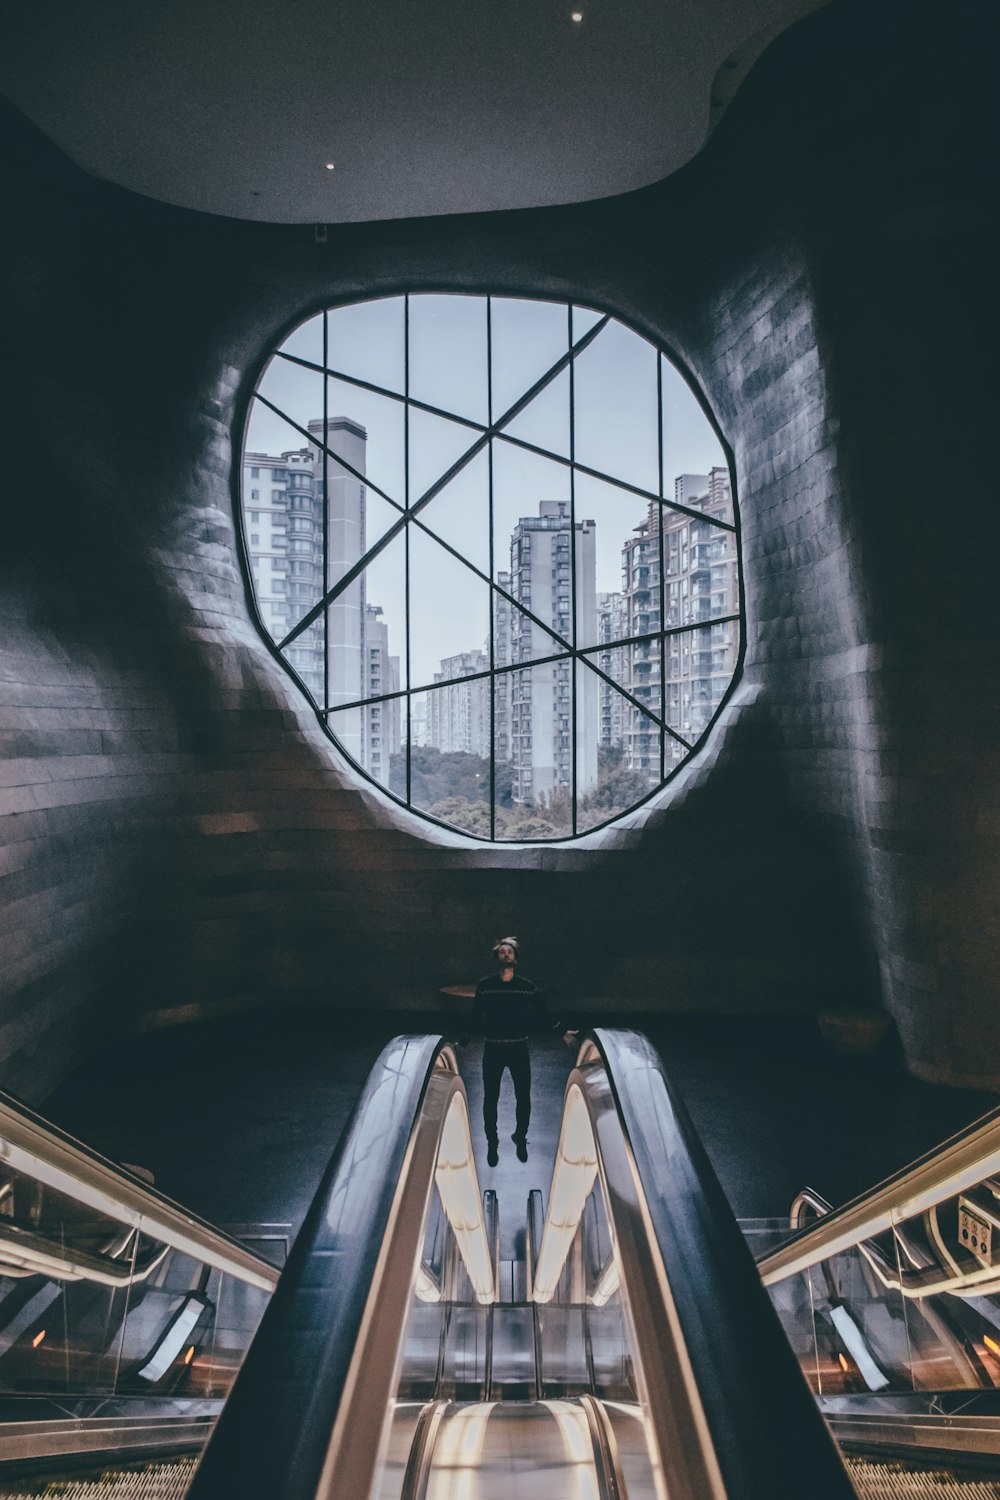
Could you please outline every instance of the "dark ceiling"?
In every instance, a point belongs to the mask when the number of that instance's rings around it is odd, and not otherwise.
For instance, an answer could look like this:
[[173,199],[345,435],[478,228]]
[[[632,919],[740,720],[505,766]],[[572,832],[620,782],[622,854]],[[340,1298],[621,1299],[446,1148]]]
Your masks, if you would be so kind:
[[79,165],[96,176],[170,203],[228,216],[277,222],[347,222],[584,201],[644,186],[674,172],[699,150],[743,75],[770,39],[822,0],[425,0],[375,0],[349,6],[325,0],[7,0],[0,64],[0,90]]

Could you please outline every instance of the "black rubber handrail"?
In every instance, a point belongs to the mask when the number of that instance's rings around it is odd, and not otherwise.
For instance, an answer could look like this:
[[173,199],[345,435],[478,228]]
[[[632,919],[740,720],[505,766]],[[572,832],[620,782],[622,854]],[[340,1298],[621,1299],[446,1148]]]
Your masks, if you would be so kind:
[[[590,1062],[602,1061],[648,1213],[651,1249],[659,1254],[669,1298],[694,1376],[725,1494],[733,1500],[796,1500],[806,1491],[813,1500],[854,1500],[854,1491],[831,1437],[759,1276],[745,1240],[682,1101],[651,1044],[635,1031],[598,1029],[590,1037]],[[577,1067],[586,1074],[589,1053],[585,1044]]]
[[[188,1493],[190,1500],[302,1500],[317,1494],[339,1410],[369,1306],[374,1271],[385,1240],[408,1153],[432,1080],[455,1066],[453,1055],[441,1036],[396,1037],[381,1053],[325,1174]],[[372,1413],[375,1447],[383,1412]]]

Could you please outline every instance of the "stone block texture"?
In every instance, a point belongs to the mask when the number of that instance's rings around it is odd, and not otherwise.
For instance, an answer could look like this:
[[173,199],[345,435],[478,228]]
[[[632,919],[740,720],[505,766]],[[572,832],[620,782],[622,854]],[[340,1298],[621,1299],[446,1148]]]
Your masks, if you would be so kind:
[[[324,243],[309,229],[213,219],[150,202],[86,177],[10,109],[1,114],[3,456],[0,586],[0,1084],[37,1100],[113,1030],[247,1005],[400,1008],[407,1026],[441,1005],[438,987],[475,978],[497,933],[518,931],[529,971],[567,1003],[606,1010],[805,1011],[832,1005],[885,1005],[896,1021],[910,1068],[928,1078],[1000,1087],[997,719],[994,478],[995,352],[984,314],[995,273],[983,189],[990,162],[986,94],[967,80],[986,11],[960,0],[936,30],[920,24],[925,6],[836,4],[801,23],[765,52],[701,156],[662,184],[615,201],[519,213],[331,227]],[[355,779],[255,627],[237,553],[234,521],[242,418],[262,359],[289,327],[323,303],[403,290],[467,290],[574,298],[609,310],[670,349],[701,388],[733,455],[742,520],[747,647],[741,681],[702,752],[656,801],[615,828],[572,846],[497,850],[431,828]]]

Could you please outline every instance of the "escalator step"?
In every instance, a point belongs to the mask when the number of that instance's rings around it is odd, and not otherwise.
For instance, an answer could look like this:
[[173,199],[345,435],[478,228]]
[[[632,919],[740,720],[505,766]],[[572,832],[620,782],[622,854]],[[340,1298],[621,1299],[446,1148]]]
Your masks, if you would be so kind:
[[966,1475],[960,1476],[939,1468],[917,1468],[898,1462],[879,1462],[844,1454],[849,1474],[861,1500],[1000,1500],[1000,1481]]
[[182,1500],[192,1480],[196,1463],[194,1458],[188,1457],[126,1469],[106,1470],[86,1478],[76,1477],[54,1478],[50,1475],[31,1481],[22,1476],[17,1482],[18,1488],[9,1488],[0,1480],[0,1497],[4,1500]]

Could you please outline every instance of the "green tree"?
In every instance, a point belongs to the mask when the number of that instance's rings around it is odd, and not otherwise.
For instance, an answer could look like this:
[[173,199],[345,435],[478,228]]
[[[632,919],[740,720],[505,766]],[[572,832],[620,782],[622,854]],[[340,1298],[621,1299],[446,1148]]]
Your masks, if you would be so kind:
[[488,803],[481,801],[473,801],[460,797],[446,797],[429,808],[431,815],[457,828],[481,837],[490,837],[490,809]]
[[650,791],[650,783],[647,774],[620,766],[599,779],[594,789],[581,799],[581,809],[590,813],[598,813],[608,817],[614,812],[623,810],[640,801]]
[[[490,788],[490,767],[487,759],[464,752],[442,752],[433,746],[412,746],[411,751],[411,792],[413,804],[419,808],[428,808],[448,797],[464,798],[470,801],[488,801]],[[406,750],[390,758],[390,789],[403,798],[406,794]]]

